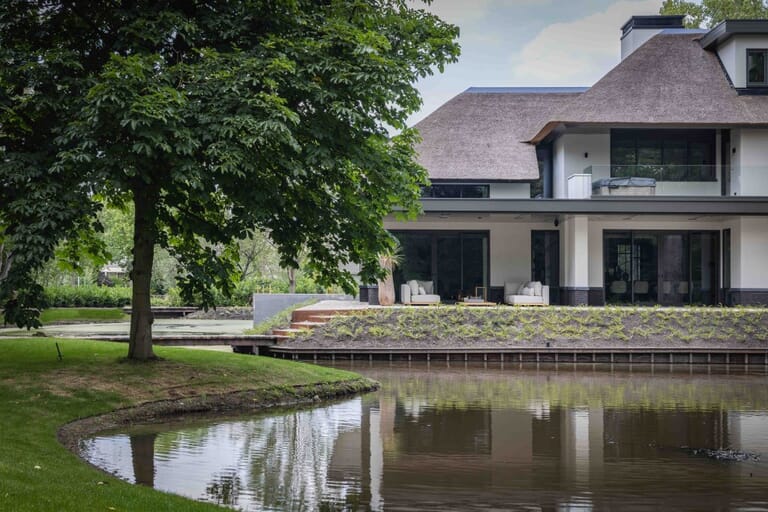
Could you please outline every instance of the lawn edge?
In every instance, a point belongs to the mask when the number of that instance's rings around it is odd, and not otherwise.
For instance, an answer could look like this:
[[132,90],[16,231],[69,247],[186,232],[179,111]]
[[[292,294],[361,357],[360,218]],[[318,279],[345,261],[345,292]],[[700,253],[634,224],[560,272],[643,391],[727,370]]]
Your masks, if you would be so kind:
[[134,424],[151,423],[173,418],[186,414],[223,413],[247,413],[261,411],[272,408],[302,405],[332,400],[377,390],[380,386],[379,382],[366,378],[290,386],[279,386],[257,389],[236,390],[224,393],[198,396],[193,395],[147,402],[88,417],[79,418],[62,425],[57,431],[57,438],[60,443],[84,462],[88,463],[82,456],[81,441],[99,432]]

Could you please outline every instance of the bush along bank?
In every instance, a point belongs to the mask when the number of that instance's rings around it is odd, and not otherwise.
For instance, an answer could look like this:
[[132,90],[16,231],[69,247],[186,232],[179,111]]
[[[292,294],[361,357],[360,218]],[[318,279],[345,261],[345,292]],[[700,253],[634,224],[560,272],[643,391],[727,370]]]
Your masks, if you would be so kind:
[[310,346],[406,347],[411,346],[436,347],[495,346],[564,346],[575,347],[633,346],[644,347],[687,346],[768,346],[768,309],[758,308],[685,307],[681,308],[646,307],[569,307],[517,308],[501,306],[493,308],[473,308],[461,306],[414,307],[370,309],[358,314],[337,317],[327,325],[297,337],[289,343]]

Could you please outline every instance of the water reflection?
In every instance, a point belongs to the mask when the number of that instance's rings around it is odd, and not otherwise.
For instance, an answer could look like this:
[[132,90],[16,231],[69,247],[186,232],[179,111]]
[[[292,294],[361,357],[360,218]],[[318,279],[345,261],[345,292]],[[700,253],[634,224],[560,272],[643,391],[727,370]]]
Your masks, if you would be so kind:
[[[710,510],[768,510],[768,388],[765,375],[660,375],[637,371],[577,371],[485,368],[386,367],[373,365],[355,369],[382,382],[382,391],[323,407],[247,418],[142,427],[131,432],[100,436],[86,442],[86,455],[91,461],[125,479],[199,499],[247,510],[442,510],[446,509],[627,510],[702,508]],[[732,448],[764,454],[760,461],[724,462],[692,455],[682,448]]]

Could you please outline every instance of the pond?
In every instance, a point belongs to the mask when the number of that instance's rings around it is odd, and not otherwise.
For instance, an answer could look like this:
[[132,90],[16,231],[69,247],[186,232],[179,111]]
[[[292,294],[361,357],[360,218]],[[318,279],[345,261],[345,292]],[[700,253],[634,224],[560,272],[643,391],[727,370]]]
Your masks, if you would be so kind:
[[383,364],[345,366],[382,382],[381,391],[317,407],[278,411],[238,418],[192,418],[99,435],[84,442],[86,460],[123,479],[197,499],[251,511],[316,510],[668,510],[691,509],[724,510],[768,510],[768,373],[763,366],[738,369],[706,366],[602,367],[499,365],[397,365]]

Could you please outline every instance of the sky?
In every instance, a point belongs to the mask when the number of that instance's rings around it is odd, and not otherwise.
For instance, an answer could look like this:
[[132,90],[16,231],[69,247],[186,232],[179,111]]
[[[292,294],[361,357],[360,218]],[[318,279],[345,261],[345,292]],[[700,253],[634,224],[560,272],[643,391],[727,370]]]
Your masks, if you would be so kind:
[[408,124],[413,125],[453,97],[470,87],[559,86],[590,86],[620,61],[620,27],[633,15],[657,14],[663,0],[433,0],[432,4],[426,8],[446,21],[459,26],[462,52],[457,63],[448,65],[443,73],[421,80],[417,85],[424,102],[422,109],[411,117]]

